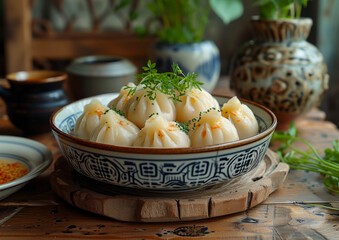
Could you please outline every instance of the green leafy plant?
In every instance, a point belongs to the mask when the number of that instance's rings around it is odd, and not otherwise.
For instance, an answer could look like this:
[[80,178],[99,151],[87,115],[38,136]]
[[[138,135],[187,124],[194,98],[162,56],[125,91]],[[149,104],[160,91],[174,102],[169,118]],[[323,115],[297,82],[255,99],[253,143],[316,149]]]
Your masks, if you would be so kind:
[[[298,131],[294,123],[291,124],[287,132],[281,131],[275,132],[272,137],[272,141],[275,140],[282,142],[281,146],[277,152],[282,162],[287,163],[291,168],[303,170],[308,171],[317,172],[325,175],[324,179],[324,183],[327,189],[333,192],[339,193],[339,140],[334,140],[332,144],[332,148],[328,148],[324,150],[324,156],[321,156],[320,154],[311,143],[304,139],[297,137]],[[307,151],[303,151],[294,147],[292,143],[298,141],[306,145],[308,149]]]
[[[210,10],[214,11],[216,15],[220,17],[224,23],[228,23],[233,20],[241,16],[243,12],[243,6],[240,0],[153,0],[148,3],[147,7],[153,15],[153,17],[150,25],[153,25],[154,32],[161,42],[172,43],[186,43],[201,42],[208,20]],[[142,27],[139,27],[135,29],[139,33],[145,33],[146,29]]]
[[302,8],[307,6],[309,0],[253,0],[253,4],[256,6],[259,6],[259,14],[261,19],[283,19],[300,18]]
[[173,72],[169,72],[159,73],[156,68],[156,63],[152,63],[149,59],[146,67],[142,67],[145,72],[136,75],[138,82],[135,87],[126,86],[125,89],[129,89],[129,94],[134,94],[136,90],[140,85],[143,89],[147,89],[147,95],[151,100],[155,100],[158,91],[170,96],[169,98],[173,99],[175,103],[176,102],[181,101],[179,97],[186,95],[186,91],[195,88],[201,90],[200,86],[204,84],[196,80],[198,74],[194,73],[190,73],[184,74],[177,64],[173,63],[172,66]]

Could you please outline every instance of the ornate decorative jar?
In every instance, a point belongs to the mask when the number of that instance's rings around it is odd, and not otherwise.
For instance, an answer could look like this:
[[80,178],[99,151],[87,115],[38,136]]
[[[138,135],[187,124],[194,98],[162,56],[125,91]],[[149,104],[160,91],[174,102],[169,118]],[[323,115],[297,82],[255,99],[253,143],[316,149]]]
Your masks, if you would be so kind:
[[253,17],[252,26],[254,34],[254,39],[246,43],[240,50],[235,57],[231,71],[231,87],[239,97],[249,99],[260,104],[264,105],[274,112],[278,119],[278,129],[286,129],[291,122],[314,107],[319,105],[324,92],[328,87],[328,80],[327,67],[325,62],[323,56],[315,46],[306,41],[312,25],[312,20],[308,18],[283,20],[261,20]]

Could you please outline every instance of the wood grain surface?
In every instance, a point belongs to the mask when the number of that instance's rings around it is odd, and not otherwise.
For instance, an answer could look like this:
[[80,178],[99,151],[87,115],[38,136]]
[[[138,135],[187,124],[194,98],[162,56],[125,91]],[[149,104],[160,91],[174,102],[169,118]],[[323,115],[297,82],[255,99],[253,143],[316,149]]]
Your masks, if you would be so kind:
[[27,207],[18,212],[14,217],[1,225],[0,238],[5,239],[50,239],[54,238],[61,239],[187,239],[222,239],[337,239],[339,228],[337,212],[320,208],[292,204],[274,205],[270,205],[262,204],[257,206],[249,211],[230,215],[214,219],[195,221],[194,222],[158,223],[147,224],[143,223],[129,223],[116,221],[112,221],[112,219],[89,213],[70,206],[70,205],[59,204],[58,206]]
[[63,199],[72,205],[91,212],[110,217],[117,220],[135,222],[166,222],[185,221],[210,218],[220,216],[232,214],[238,212],[245,211],[259,204],[268,198],[270,194],[282,185],[285,179],[289,169],[288,164],[280,163],[278,155],[269,149],[267,154],[257,167],[247,174],[235,179],[222,184],[193,191],[178,193],[158,193],[141,191],[126,189],[121,190],[111,185],[102,183],[82,177],[74,172],[71,167],[64,158],[59,158],[55,165],[55,169],[51,176],[50,180],[52,189]]
[[[324,188],[321,175],[314,173],[297,170],[290,170],[283,185],[276,190],[263,202],[243,212],[207,219],[181,222],[163,223],[156,223],[124,222],[86,211],[68,204],[53,191],[49,183],[50,177],[54,169],[54,164],[38,177],[34,179],[19,191],[8,198],[0,201],[0,239],[18,240],[71,239],[207,239],[338,239],[339,233],[339,212],[315,206],[306,205],[309,203],[316,203],[330,206],[339,207],[339,196],[329,192]],[[322,112],[316,110],[296,121],[301,136],[314,144],[319,151],[331,146],[332,141],[339,138],[339,131],[332,123],[325,121]],[[23,136],[22,132],[14,127],[2,111],[4,107],[0,100],[0,134]],[[42,142],[52,150],[55,161],[62,155],[51,133],[41,135],[24,136]],[[230,92],[219,88],[219,93]],[[185,206],[189,208],[190,204],[186,201]],[[277,147],[273,142],[271,149]]]

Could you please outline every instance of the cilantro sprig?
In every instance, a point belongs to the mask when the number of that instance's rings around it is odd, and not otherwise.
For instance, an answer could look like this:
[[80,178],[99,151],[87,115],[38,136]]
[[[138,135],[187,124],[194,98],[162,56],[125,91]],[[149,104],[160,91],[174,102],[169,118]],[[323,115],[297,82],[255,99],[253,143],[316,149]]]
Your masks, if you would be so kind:
[[136,75],[139,80],[135,87],[127,86],[126,85],[125,89],[130,89],[128,95],[132,94],[133,95],[140,86],[144,89],[147,89],[147,93],[146,96],[151,100],[155,100],[157,96],[158,91],[169,96],[169,98],[174,100],[174,103],[181,102],[180,97],[186,95],[186,91],[195,88],[201,90],[200,86],[204,84],[196,80],[198,75],[195,73],[190,73],[184,74],[178,65],[174,63],[172,65],[173,72],[169,72],[159,73],[156,67],[156,63],[152,63],[149,59],[147,66],[143,67],[144,72]]
[[[324,154],[323,158],[320,154],[311,143],[304,139],[297,137],[298,131],[294,123],[291,123],[289,129],[285,132],[283,131],[275,132],[272,137],[272,140],[276,140],[282,143],[281,147],[277,151],[281,161],[287,163],[291,168],[303,170],[308,171],[317,172],[325,175],[324,180],[324,184],[327,189],[333,192],[339,193],[339,141],[335,139],[332,143],[332,148],[328,148],[324,150]],[[292,143],[297,141],[301,142],[308,147],[307,151],[303,151],[294,147]]]

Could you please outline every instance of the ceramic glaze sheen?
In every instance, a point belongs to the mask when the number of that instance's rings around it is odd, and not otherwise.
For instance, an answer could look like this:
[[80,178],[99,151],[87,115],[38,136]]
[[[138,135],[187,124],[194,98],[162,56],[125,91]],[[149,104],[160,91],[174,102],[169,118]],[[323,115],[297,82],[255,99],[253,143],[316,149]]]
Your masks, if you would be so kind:
[[[106,94],[89,98],[83,99],[65,106],[51,116],[51,126],[63,155],[76,171],[92,179],[116,186],[153,191],[171,192],[192,190],[221,183],[240,177],[255,168],[263,158],[268,148],[272,134],[276,126],[276,118],[270,110],[256,104],[245,101],[254,113],[258,121],[259,131],[255,136],[237,141],[200,147],[172,148],[162,148],[130,147],[111,145],[92,142],[77,138],[72,135],[72,131],[78,118],[82,113],[85,105],[95,98],[106,105],[118,95]],[[216,97],[221,106],[230,98]]]
[[153,54],[155,58],[159,72],[163,72],[172,71],[172,63],[176,63],[186,75],[189,72],[198,74],[197,80],[204,83],[203,88],[209,92],[210,92],[214,89],[219,79],[220,73],[220,57],[219,50],[213,41],[205,41],[201,42],[188,44],[179,44],[157,43],[153,48]]
[[74,99],[79,99],[100,94],[115,92],[119,92],[123,86],[127,85],[130,82],[135,82],[135,75],[137,72],[137,68],[132,62],[127,59],[115,56],[97,55],[91,56],[81,57],[74,60],[66,69],[69,76],[69,85],[71,94]]
[[5,100],[7,107],[7,113],[12,123],[17,127],[23,130],[27,134],[33,134],[46,132],[50,130],[49,123],[49,118],[52,113],[69,102],[68,98],[65,93],[62,86],[67,77],[66,73],[54,71],[44,71],[34,71],[20,72],[7,75],[6,77],[11,88],[0,87],[0,96]]
[[50,166],[53,160],[53,156],[51,151],[48,147],[44,145],[39,142],[26,138],[12,136],[0,135],[0,162],[4,159],[13,163],[18,163],[24,165],[27,169],[28,173],[17,179],[0,185],[0,200],[5,198],[17,191],[23,187],[32,179],[38,176]]
[[306,41],[312,24],[312,19],[305,19],[283,20],[266,20],[252,19],[252,26],[255,38],[243,46],[235,57],[231,75],[231,86],[239,97],[245,98],[254,101],[267,107],[274,112],[278,119],[278,128],[285,128],[298,116],[307,112],[320,103],[323,93],[327,89],[328,81],[327,68],[322,55],[317,48],[310,43]]

